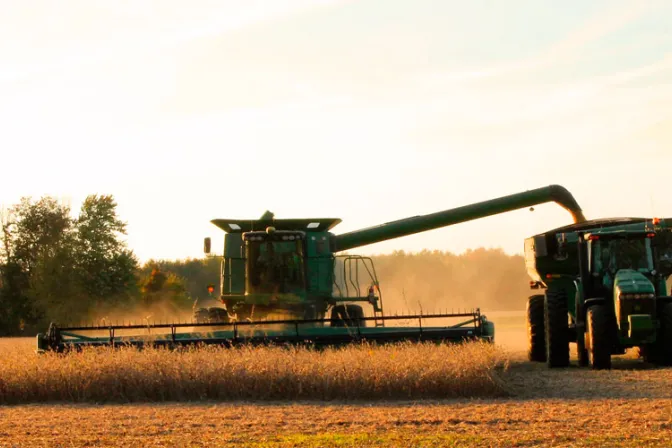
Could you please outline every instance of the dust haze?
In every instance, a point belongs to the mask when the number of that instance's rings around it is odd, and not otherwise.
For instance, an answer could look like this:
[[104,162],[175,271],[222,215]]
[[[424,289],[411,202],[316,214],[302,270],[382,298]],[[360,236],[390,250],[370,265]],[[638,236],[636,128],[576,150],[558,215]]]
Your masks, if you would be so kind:
[[193,308],[186,305],[179,306],[170,300],[161,298],[149,304],[139,303],[131,306],[117,307],[103,307],[96,309],[89,314],[87,320],[87,324],[98,325],[135,324],[172,323],[183,323],[192,322],[193,312]]
[[[386,314],[444,311],[453,309],[468,310],[479,308],[484,312],[516,311],[524,312],[527,299],[531,292],[525,266],[524,258],[519,255],[508,255],[501,250],[480,248],[457,255],[449,252],[433,251],[424,251],[417,253],[407,253],[400,251],[387,255],[380,255],[371,257],[375,266]],[[365,269],[360,268],[358,274],[359,284],[362,291],[370,285],[370,278]],[[337,269],[337,276],[340,282],[343,276]]]
[[[372,257],[380,287],[385,315],[464,311],[471,311],[478,308],[495,324],[495,342],[508,350],[519,352],[527,349],[527,342],[525,316],[527,298],[534,293],[530,288],[523,255],[509,255],[499,249],[478,248],[461,254],[439,251],[423,251],[415,253],[400,251]],[[360,286],[360,294],[365,295],[370,285],[371,277],[366,269],[360,266],[355,275],[349,275],[359,280],[351,280],[350,285]],[[337,281],[342,288],[344,275],[342,265],[336,269]]]

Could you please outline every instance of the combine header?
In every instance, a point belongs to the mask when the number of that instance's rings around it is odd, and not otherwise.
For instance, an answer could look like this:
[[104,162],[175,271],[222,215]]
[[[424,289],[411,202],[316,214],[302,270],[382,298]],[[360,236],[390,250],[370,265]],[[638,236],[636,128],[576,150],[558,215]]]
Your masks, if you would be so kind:
[[[149,343],[158,346],[176,347],[203,343],[209,345],[215,344],[223,346],[285,344],[319,347],[344,345],[365,340],[372,343],[409,341],[453,341],[482,339],[493,341],[494,327],[479,310],[469,312],[416,315],[388,316],[381,318],[363,317],[347,326],[340,320],[328,320],[322,319],[238,321],[211,323],[181,323],[138,325],[89,326],[62,328],[52,325],[45,337],[38,337],[38,350],[62,351],[68,347],[103,346],[143,346]],[[367,326],[367,322],[381,319],[386,322],[416,323],[416,326]],[[462,322],[441,326],[423,326],[423,321],[440,319],[444,321],[459,318]],[[123,335],[130,331],[143,331],[142,335]],[[99,336],[85,336],[85,332],[98,332]],[[158,330],[155,336],[151,333]]]
[[[192,322],[159,324],[62,327],[52,323],[47,333],[37,336],[38,349],[60,351],[68,347],[153,344],[175,346],[199,343],[232,346],[240,344],[305,344],[313,346],[339,345],[360,341],[374,342],[494,340],[494,325],[477,309],[466,312],[404,315],[385,315],[381,291],[373,261],[367,257],[340,253],[358,247],[553,201],[569,211],[575,223],[585,220],[580,208],[570,193],[560,185],[549,186],[422,216],[416,216],[338,235],[330,231],[342,220],[335,218],[296,219],[277,219],[268,211],[258,220],[216,219],[211,222],[225,232],[223,257],[221,265],[219,306],[195,309]],[[211,239],[204,240],[205,254],[211,253]],[[367,305],[367,314],[362,305]]]

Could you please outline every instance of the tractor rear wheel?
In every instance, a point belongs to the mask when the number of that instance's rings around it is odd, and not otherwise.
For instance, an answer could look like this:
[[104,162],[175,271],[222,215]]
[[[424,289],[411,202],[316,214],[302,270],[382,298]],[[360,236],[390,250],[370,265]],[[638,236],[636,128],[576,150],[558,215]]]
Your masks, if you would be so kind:
[[647,351],[650,361],[656,364],[666,366],[672,365],[672,303],[665,303],[660,306],[658,314],[661,326],[656,336],[656,341]]
[[527,325],[528,347],[528,360],[535,362],[542,362],[546,361],[545,337],[544,326],[544,295],[534,295],[529,297],[527,304]]
[[587,337],[585,332],[578,333],[577,330],[577,343],[576,341],[577,351],[578,365],[581,367],[585,367],[590,364],[589,359],[588,352],[586,348],[585,338]]
[[611,369],[611,346],[610,317],[608,309],[605,305],[594,305],[589,309],[587,314],[588,344],[588,354],[590,366],[594,369]]
[[563,290],[557,291],[553,291],[547,290],[545,294],[544,317],[546,360],[547,366],[552,368],[569,366],[570,355],[569,348],[568,306],[566,294]]
[[338,305],[333,307],[331,313],[332,327],[345,327],[343,326],[352,327],[366,327],[366,321],[359,320],[365,317],[361,306],[349,304],[347,305]]

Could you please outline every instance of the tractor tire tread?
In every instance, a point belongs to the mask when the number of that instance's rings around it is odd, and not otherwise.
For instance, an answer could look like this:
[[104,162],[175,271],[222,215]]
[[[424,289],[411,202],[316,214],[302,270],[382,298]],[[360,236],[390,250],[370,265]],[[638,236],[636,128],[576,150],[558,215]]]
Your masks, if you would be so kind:
[[672,366],[672,303],[664,303],[660,308],[658,313],[661,325],[660,329],[657,336],[657,341],[653,348],[655,358],[654,363],[664,366]]
[[528,347],[528,360],[535,362],[546,362],[546,357],[544,323],[544,295],[534,295],[529,297],[527,304],[527,325]]
[[590,341],[589,355],[590,365],[593,370],[607,369],[611,369],[611,336],[610,327],[611,321],[608,308],[604,305],[594,305],[588,311],[587,315],[588,333],[588,337]]
[[546,360],[547,366],[551,368],[562,367],[568,367],[570,362],[568,315],[568,307],[566,293],[563,291],[555,291],[547,290],[545,296],[544,317],[546,356]]

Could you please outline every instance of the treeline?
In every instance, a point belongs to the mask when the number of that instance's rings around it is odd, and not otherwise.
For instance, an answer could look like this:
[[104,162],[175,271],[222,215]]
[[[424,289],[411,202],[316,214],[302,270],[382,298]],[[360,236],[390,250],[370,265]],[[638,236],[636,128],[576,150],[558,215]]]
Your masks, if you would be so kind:
[[[71,323],[101,320],[136,320],[146,318],[152,320],[189,319],[195,301],[208,302],[207,284],[213,284],[218,295],[220,260],[215,258],[176,260],[152,260],[141,265],[122,239],[126,232],[126,225],[118,218],[114,197],[93,195],[85,199],[76,216],[72,216],[70,208],[49,196],[35,201],[27,197],[2,213],[0,240],[0,335],[31,335],[47,329],[50,322]],[[498,249],[476,249],[458,255],[440,251],[424,251],[417,253],[396,252],[372,257],[381,286],[386,313],[481,307],[485,310],[524,310],[525,298],[530,294],[523,256],[509,255]]]

